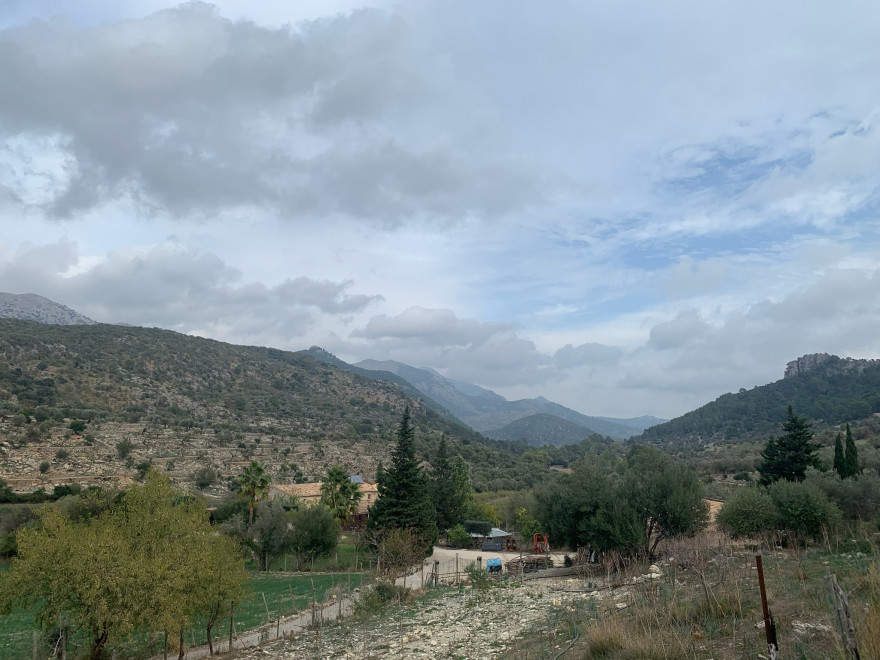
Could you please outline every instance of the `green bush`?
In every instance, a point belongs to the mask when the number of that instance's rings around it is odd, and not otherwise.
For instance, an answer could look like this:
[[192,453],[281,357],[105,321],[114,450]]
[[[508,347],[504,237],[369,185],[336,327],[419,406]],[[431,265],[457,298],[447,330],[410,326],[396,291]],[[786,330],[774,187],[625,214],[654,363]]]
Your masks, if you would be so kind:
[[778,511],[777,525],[779,529],[792,533],[801,538],[821,538],[824,531],[832,531],[839,523],[842,516],[839,508],[815,485],[802,482],[778,481],[767,489]]
[[133,448],[133,444],[129,439],[125,439],[116,444],[117,452],[119,459],[123,460],[127,458],[130,454]]
[[41,474],[44,474],[48,472],[50,468],[50,463],[47,461],[42,461],[39,466],[39,470]]
[[56,451],[55,458],[58,460],[62,460],[66,459],[69,455],[68,451],[65,449],[61,448]]
[[80,434],[84,431],[86,427],[86,423],[82,420],[74,420],[69,423],[68,428],[76,434]]
[[808,469],[805,482],[815,486],[819,489],[839,507],[845,519],[850,520],[876,520],[880,515],[880,477],[874,469],[867,469],[854,478],[843,479],[836,473],[832,471],[823,472]]
[[200,490],[204,489],[216,483],[218,479],[216,471],[210,467],[203,467],[196,471],[193,476],[195,485]]
[[469,548],[472,543],[472,538],[465,529],[465,528],[462,524],[458,524],[447,531],[447,540],[450,545],[457,548]]
[[758,487],[739,488],[723,506],[718,514],[717,521],[720,528],[736,538],[743,537],[755,537],[775,529],[778,516],[776,506],[765,488]]

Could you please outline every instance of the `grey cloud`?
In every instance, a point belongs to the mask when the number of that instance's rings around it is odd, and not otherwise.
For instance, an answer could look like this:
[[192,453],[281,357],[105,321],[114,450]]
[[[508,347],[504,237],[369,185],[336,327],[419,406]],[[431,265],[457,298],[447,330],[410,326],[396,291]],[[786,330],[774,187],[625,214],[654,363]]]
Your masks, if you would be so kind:
[[348,350],[380,359],[393,359],[416,365],[431,366],[441,370],[449,377],[485,385],[534,384],[544,382],[551,377],[554,369],[551,359],[537,350],[533,342],[518,336],[514,324],[482,323],[469,319],[460,319],[450,310],[413,307],[394,317],[380,315],[372,317],[365,327],[351,332],[353,338],[367,341],[366,345],[353,343]]
[[66,277],[62,274],[78,264],[77,246],[69,241],[47,246],[30,246],[4,258],[0,254],[0,277],[4,290],[15,292],[37,291],[99,321],[162,327],[216,337],[239,343],[267,342],[271,345],[289,345],[291,338],[305,335],[319,320],[319,314],[338,315],[359,311],[382,297],[346,293],[353,285],[351,281],[337,282],[297,277],[272,288],[258,282],[242,282],[241,273],[213,254],[168,243],[137,253],[122,251],[111,252],[102,263]]
[[370,304],[385,299],[380,295],[346,295],[345,291],[351,287],[353,283],[349,280],[338,283],[326,280],[318,281],[303,277],[299,277],[292,280],[287,280],[274,289],[283,302],[313,306],[331,314],[348,313],[362,311]]
[[576,346],[568,344],[556,351],[554,358],[560,368],[565,369],[583,366],[607,366],[617,364],[623,353],[622,348],[596,343],[586,343]]
[[352,336],[373,339],[389,338],[394,339],[414,339],[433,342],[442,346],[465,346],[478,345],[497,335],[511,332],[514,326],[510,324],[481,323],[468,319],[459,319],[450,309],[428,309],[416,306],[408,309],[395,317],[390,317],[385,314],[372,317],[364,328],[353,332]]
[[667,322],[660,323],[651,328],[649,344],[652,348],[663,350],[680,348],[705,334],[711,328],[700,316],[696,310],[690,309],[679,312],[675,318]]
[[474,157],[461,142],[437,142],[433,103],[445,103],[442,67],[418,46],[407,23],[399,16],[365,10],[292,28],[271,29],[221,18],[210,5],[191,3],[142,18],[82,29],[60,21],[40,22],[0,31],[0,87],[17,91],[0,99],[0,133],[33,141],[45,135],[61,135],[64,152],[73,159],[64,190],[52,196],[46,207],[60,217],[89,209],[109,198],[129,197],[182,214],[198,214],[229,207],[267,207],[288,218],[303,219],[319,214],[336,214],[394,224],[414,217],[457,218],[472,212],[497,214],[534,201],[539,196],[534,177],[501,156]]

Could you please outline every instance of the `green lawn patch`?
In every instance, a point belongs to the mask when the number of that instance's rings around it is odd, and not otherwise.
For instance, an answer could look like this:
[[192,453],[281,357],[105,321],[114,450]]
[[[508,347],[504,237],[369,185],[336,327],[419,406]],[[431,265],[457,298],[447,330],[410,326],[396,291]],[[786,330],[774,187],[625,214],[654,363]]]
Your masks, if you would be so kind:
[[[263,599],[264,594],[272,622],[280,615],[285,617],[305,609],[316,593],[320,603],[337,587],[347,590],[359,587],[363,576],[357,573],[320,573],[308,574],[250,573],[246,588],[248,592],[247,599],[235,607],[235,630],[239,634],[267,623],[266,608]],[[18,660],[32,656],[34,630],[38,631],[41,657],[47,657],[51,649],[35,625],[33,610],[18,610],[7,616],[0,616],[0,660]],[[136,635],[127,643],[118,647],[120,657],[148,657],[148,641],[146,635]],[[203,623],[197,622],[192,631],[187,630],[185,634],[186,645],[191,645],[194,638],[196,645],[207,644]],[[227,613],[215,626],[212,635],[215,641],[228,638],[229,618]],[[71,647],[84,643],[83,639],[71,638]],[[161,653],[162,641],[159,637],[156,651]],[[8,566],[0,564],[0,571],[8,570]]]

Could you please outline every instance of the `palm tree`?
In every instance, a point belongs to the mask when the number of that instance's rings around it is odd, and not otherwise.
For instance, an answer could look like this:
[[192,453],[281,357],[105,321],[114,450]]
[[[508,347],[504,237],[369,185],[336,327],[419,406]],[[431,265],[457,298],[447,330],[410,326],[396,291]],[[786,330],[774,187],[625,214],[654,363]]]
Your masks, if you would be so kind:
[[240,496],[248,501],[249,507],[249,516],[248,525],[252,524],[255,505],[260,500],[265,499],[268,495],[269,489],[271,482],[271,478],[266,472],[264,465],[256,460],[252,460],[250,464],[243,469],[238,481],[239,483],[238,492]]
[[333,513],[334,517],[342,523],[347,522],[358,510],[358,503],[362,496],[358,484],[351,480],[344,469],[338,465],[330,468],[326,477],[321,486],[321,502],[327,506]]

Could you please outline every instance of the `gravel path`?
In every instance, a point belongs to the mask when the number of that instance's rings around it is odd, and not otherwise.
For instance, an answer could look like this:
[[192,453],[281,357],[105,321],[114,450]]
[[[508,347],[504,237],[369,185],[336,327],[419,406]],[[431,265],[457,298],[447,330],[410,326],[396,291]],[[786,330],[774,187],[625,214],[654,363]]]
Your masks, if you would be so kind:
[[629,593],[625,588],[611,594],[606,590],[588,589],[586,583],[576,578],[545,578],[527,580],[521,586],[515,579],[482,592],[469,588],[437,590],[418,603],[391,608],[386,616],[381,614],[366,621],[350,618],[317,633],[313,629],[287,639],[264,643],[258,648],[238,652],[230,657],[239,660],[273,659],[282,660],[305,659],[340,660],[354,658],[431,658],[435,660],[462,658],[481,660],[510,657],[521,645],[524,633],[536,633],[546,636],[543,642],[548,649],[562,648],[569,640],[555,637],[556,625],[549,622],[555,614],[563,614],[577,601],[611,599],[621,607],[628,603]]

